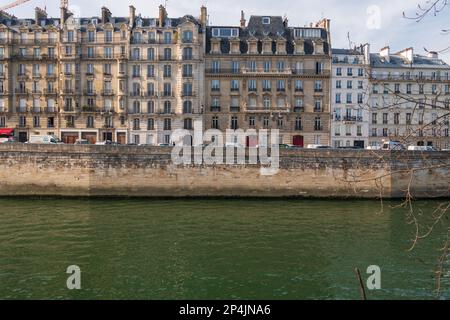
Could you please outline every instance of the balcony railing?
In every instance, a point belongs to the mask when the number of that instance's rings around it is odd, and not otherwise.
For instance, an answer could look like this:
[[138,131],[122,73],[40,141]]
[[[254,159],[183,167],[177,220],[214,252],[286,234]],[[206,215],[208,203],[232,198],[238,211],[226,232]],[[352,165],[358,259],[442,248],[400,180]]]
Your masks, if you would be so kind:
[[115,95],[115,94],[114,90],[108,89],[104,90],[102,90],[102,96],[110,96]]

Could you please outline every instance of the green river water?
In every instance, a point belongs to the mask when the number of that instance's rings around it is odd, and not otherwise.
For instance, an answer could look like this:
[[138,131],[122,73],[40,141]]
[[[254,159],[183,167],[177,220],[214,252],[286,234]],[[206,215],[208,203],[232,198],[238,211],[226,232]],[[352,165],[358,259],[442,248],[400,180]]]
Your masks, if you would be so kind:
[[[407,224],[404,209],[392,209],[395,202],[385,204],[384,212],[379,215],[380,201],[244,200],[163,200],[123,199],[23,199],[0,199],[0,299],[359,299],[359,288],[354,272],[355,267],[360,268],[365,279],[367,266],[378,265],[382,271],[382,290],[368,292],[369,299],[436,299],[434,274],[443,241],[443,231],[447,226],[439,224],[435,234],[420,243],[413,252],[408,252],[415,228]],[[81,290],[68,290],[66,268],[75,264],[81,268]],[[415,203],[415,208],[423,210],[422,217],[426,220],[440,201],[423,201]],[[450,299],[450,287],[448,275],[443,282],[442,298]]]

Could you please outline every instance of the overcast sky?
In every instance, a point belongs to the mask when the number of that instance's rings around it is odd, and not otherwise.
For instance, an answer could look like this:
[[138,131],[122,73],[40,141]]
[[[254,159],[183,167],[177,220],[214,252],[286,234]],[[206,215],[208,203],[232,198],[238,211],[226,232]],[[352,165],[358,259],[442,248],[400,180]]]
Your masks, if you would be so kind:
[[[450,46],[450,35],[443,34],[442,29],[450,29],[450,6],[445,10],[436,16],[430,15],[419,23],[411,20],[404,19],[402,13],[404,11],[411,16],[415,14],[418,3],[425,4],[426,0],[290,0],[184,0],[174,1],[168,0],[167,5],[169,16],[176,17],[188,14],[199,16],[200,6],[203,4],[207,6],[211,24],[224,25],[239,25],[240,11],[244,9],[247,19],[252,15],[273,15],[288,16],[290,26],[303,26],[311,22],[315,22],[323,18],[331,18],[332,36],[332,45],[336,48],[349,48],[347,33],[355,44],[370,42],[372,46],[371,52],[377,52],[381,47],[389,45],[392,51],[396,51],[413,46],[416,53],[424,53],[424,49],[439,51]],[[77,15],[86,16],[100,16],[101,7],[105,5],[111,10],[114,16],[128,16],[128,4],[133,4],[144,17],[156,17],[158,13],[158,5],[165,1],[140,0],[136,1],[118,0],[69,0],[70,7]],[[49,15],[55,17],[59,16],[59,0],[51,0],[52,5],[48,0],[33,0],[9,11],[19,17],[34,17],[33,9],[37,6],[46,7]],[[450,51],[440,55],[450,64]],[[14,0],[1,0],[2,4],[10,3]]]

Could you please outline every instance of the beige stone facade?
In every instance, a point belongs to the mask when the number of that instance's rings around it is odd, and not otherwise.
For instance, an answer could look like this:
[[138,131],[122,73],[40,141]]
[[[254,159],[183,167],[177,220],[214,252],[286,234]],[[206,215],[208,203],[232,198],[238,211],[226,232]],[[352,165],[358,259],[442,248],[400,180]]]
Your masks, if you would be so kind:
[[[203,62],[204,42],[201,21],[189,15],[179,18],[169,18],[164,7],[160,5],[158,18],[144,18],[136,14],[136,9],[131,6],[129,17],[113,17],[107,8],[102,8],[101,17],[76,18],[66,9],[61,9],[61,19],[50,19],[44,11],[37,8],[35,19],[19,19],[1,11],[0,21],[0,127],[14,129],[14,135],[21,142],[27,141],[31,135],[55,135],[67,143],[73,143],[78,139],[86,139],[92,143],[109,140],[121,143],[154,144],[171,143],[170,134],[175,129],[182,128],[190,130],[202,114],[204,73]],[[201,19],[206,23],[206,8],[202,8]]]
[[[205,97],[206,95],[205,124],[206,129],[218,129],[222,131],[229,129],[278,129],[280,133],[280,143],[292,144],[303,146],[310,144],[330,144],[330,91],[331,57],[329,26],[329,21],[325,20],[309,28],[288,27],[288,20],[275,16],[252,16],[247,25],[243,14],[241,25],[224,27],[211,26],[207,28]],[[247,142],[248,146],[259,143],[250,137]]]

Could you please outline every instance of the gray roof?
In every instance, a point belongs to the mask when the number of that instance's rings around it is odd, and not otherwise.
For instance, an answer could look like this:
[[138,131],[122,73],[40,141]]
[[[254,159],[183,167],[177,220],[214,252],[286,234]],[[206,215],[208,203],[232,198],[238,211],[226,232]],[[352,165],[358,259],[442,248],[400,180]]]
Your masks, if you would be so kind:
[[359,51],[355,49],[348,49],[332,48],[332,54],[341,55],[361,55],[363,54]]
[[389,60],[377,53],[370,53],[370,63],[373,68],[441,68],[445,69],[450,68],[450,66],[441,59],[436,59],[430,58],[426,56],[418,55],[417,54],[413,55],[413,61],[412,63],[399,54],[389,54]]
[[[208,26],[206,30],[207,34],[206,51],[210,53],[211,47],[211,41],[214,37],[212,35],[212,29],[217,28],[230,28],[239,29],[239,36],[241,53],[246,53],[248,48],[248,39],[255,39],[259,41],[259,52],[261,49],[262,45],[260,41],[269,39],[272,40],[273,51],[275,51],[276,45],[275,41],[281,39],[286,40],[286,50],[288,54],[292,54],[294,51],[294,46],[293,42],[295,29],[311,29],[311,27],[288,27],[281,16],[251,16],[248,25],[245,27],[233,26]],[[330,50],[328,42],[328,35],[327,30],[320,28],[313,28],[321,30],[320,35],[321,38],[324,42],[324,50],[325,54],[329,54]],[[221,52],[229,52],[230,46],[230,38],[220,38]],[[306,54],[312,54],[314,50],[314,47],[312,39],[305,39],[304,46]],[[261,19],[265,17],[270,18],[270,24],[263,24]]]

